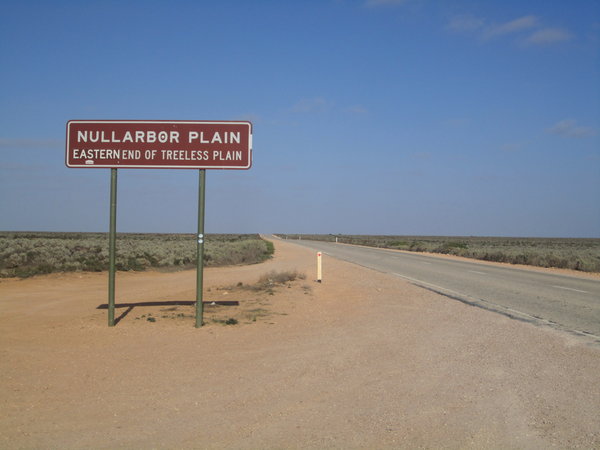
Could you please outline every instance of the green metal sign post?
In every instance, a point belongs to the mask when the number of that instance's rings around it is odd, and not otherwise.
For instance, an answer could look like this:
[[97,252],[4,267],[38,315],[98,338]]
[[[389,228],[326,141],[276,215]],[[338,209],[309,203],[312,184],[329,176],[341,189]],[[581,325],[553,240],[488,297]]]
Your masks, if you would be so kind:
[[197,246],[197,269],[196,292],[196,318],[195,327],[198,328],[203,325],[203,270],[204,248],[204,243],[205,239],[204,232],[205,204],[205,169],[199,169],[199,185],[198,208],[198,223]]
[[117,169],[112,167],[111,172],[110,203],[110,215],[109,238],[109,284],[108,289],[109,293],[108,304],[108,324],[110,328],[115,325],[114,311],[115,309],[115,270],[116,248],[116,224],[117,202]]
[[[203,289],[204,245],[205,240],[204,231],[205,214],[206,170],[200,168],[199,173],[198,217],[197,252],[196,302],[196,321],[195,325],[197,329],[203,325]],[[117,203],[117,173],[118,169],[112,168],[111,172],[110,201],[109,251],[108,312],[108,323],[109,327],[115,326],[115,278],[116,266],[115,262],[116,258],[116,225]]]

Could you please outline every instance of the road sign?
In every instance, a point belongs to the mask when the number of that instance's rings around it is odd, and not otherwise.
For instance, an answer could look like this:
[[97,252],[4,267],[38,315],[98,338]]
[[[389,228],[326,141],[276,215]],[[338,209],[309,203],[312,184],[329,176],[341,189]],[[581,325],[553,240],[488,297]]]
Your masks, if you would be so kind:
[[140,121],[115,120],[73,120],[66,123],[66,166],[72,168],[111,168],[109,250],[108,324],[113,327],[118,320],[114,318],[115,304],[117,181],[117,173],[119,168],[143,168],[166,169],[171,168],[198,169],[199,177],[196,302],[196,327],[201,327],[203,322],[203,263],[204,247],[205,169],[250,169],[252,162],[252,123],[244,121]]
[[73,168],[148,168],[161,169],[176,168],[199,169],[250,169],[252,162],[252,125],[248,121],[147,121],[107,120],[72,120],[67,123],[66,142],[66,166]]

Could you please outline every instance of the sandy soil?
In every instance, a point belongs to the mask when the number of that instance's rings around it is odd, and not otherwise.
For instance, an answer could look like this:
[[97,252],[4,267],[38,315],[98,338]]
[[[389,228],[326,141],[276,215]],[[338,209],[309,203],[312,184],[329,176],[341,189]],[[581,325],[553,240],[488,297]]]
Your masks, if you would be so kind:
[[[325,257],[323,284],[314,282],[316,260],[312,251],[276,240],[276,258],[261,265],[205,270],[205,301],[239,301],[239,306],[207,306],[204,328],[194,329],[193,307],[169,302],[195,299],[195,272],[117,274],[117,303],[149,302],[153,305],[118,309],[119,324],[108,328],[106,310],[96,308],[106,302],[107,274],[66,274],[0,282],[0,448],[543,448],[600,448],[600,349],[551,329],[527,324],[457,302],[381,273]],[[261,275],[273,270],[305,272],[306,279],[260,289],[249,289]],[[226,318],[238,319],[238,325],[223,325]]]

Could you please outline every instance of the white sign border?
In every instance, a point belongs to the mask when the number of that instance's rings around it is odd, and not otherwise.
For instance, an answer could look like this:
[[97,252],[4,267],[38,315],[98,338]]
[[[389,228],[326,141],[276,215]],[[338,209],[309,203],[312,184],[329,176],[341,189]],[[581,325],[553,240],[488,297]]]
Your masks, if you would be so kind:
[[[213,169],[230,170],[246,170],[251,168],[252,164],[253,140],[253,124],[249,121],[228,121],[182,120],[102,120],[99,119],[95,120],[68,120],[66,130],[65,163],[68,168],[92,168],[143,169],[176,169],[209,170]],[[249,128],[248,157],[248,166],[191,166],[187,165],[183,166],[169,165],[165,166],[161,165],[120,165],[88,164],[84,163],[75,165],[69,163],[69,140],[71,124],[80,124],[78,123],[91,124],[104,124],[117,123],[124,124],[197,124],[220,125],[247,125]]]

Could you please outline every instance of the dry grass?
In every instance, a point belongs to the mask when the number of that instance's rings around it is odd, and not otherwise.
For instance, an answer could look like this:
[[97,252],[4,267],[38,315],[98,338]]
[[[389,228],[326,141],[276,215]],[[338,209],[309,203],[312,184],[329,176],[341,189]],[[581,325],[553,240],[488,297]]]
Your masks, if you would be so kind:
[[284,284],[291,281],[298,279],[304,280],[306,278],[305,274],[299,272],[295,270],[291,271],[272,271],[260,277],[257,285],[261,286],[277,284]]
[[[275,316],[288,315],[281,311],[281,303],[286,301],[287,294],[299,290],[309,297],[312,293],[312,288],[306,284],[301,285],[300,281],[306,278],[304,274],[294,270],[281,272],[273,271],[263,274],[255,284],[238,283],[233,285],[209,289],[205,297],[205,301],[203,322],[207,325],[238,325],[264,322],[271,323]],[[153,322],[160,320],[189,321],[195,317],[195,306],[182,305],[162,308],[159,314],[146,313],[137,315],[134,320],[142,320]]]
[[[46,233],[0,232],[0,277],[24,277],[45,273],[79,271],[102,271],[108,269],[108,235],[104,233]],[[117,238],[116,270],[144,270],[149,268],[172,269],[190,268],[196,266],[196,235],[168,234],[119,234]],[[268,259],[274,252],[272,243],[263,240],[256,234],[245,235],[231,234],[208,234],[204,251],[204,265],[209,266],[220,266],[257,263]]]

